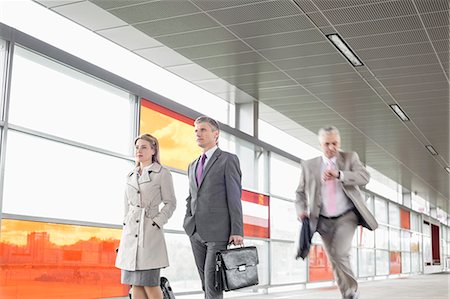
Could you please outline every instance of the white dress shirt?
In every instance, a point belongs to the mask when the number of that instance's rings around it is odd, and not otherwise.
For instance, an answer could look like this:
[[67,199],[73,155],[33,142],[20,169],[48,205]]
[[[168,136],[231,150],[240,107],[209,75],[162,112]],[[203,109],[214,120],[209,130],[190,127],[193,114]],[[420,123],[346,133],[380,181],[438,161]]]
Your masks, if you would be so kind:
[[323,155],[322,160],[321,174],[327,169],[330,160],[335,169],[339,171],[339,179],[335,179],[336,186],[335,191],[336,189],[335,201],[336,199],[336,209],[335,213],[330,213],[327,208],[328,206],[328,200],[327,196],[326,183],[322,181],[321,191],[322,201],[322,206],[320,214],[327,217],[334,217],[339,216],[351,209],[355,208],[353,204],[348,198],[345,194],[342,188],[343,172],[338,170],[336,162],[336,156],[329,159]]

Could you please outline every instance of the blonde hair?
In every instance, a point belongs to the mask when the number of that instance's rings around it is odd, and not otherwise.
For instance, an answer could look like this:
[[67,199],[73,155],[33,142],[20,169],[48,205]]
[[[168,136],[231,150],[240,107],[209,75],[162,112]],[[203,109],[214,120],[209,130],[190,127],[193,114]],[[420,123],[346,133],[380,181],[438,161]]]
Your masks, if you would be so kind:
[[[139,135],[134,141],[135,146],[137,142],[137,141],[141,139],[146,141],[149,142],[152,148],[155,152],[156,153],[152,156],[152,160],[153,164],[155,162],[159,164],[162,164],[160,163],[159,144],[158,139],[150,134],[147,133]],[[139,162],[136,162],[136,166],[139,166]]]

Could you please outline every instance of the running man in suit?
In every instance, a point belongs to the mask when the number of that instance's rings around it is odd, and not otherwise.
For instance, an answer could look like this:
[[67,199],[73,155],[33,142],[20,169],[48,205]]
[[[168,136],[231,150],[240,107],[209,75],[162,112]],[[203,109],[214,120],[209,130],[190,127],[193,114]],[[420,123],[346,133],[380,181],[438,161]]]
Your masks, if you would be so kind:
[[351,267],[350,260],[351,243],[356,229],[359,224],[371,230],[377,229],[378,225],[374,217],[367,208],[359,187],[369,183],[370,175],[360,161],[356,152],[340,152],[340,135],[337,128],[331,126],[320,129],[318,134],[319,142],[323,152],[323,156],[301,162],[301,171],[300,182],[296,192],[296,209],[299,219],[310,218],[311,232],[317,231],[321,236],[325,249],[333,267],[335,278],[343,298],[348,299],[356,299],[359,295],[357,282]]
[[201,280],[206,299],[223,299],[223,292],[214,288],[215,258],[216,252],[226,248],[228,243],[239,245],[243,244],[243,220],[241,198],[241,172],[238,157],[233,154],[225,152],[218,148],[219,126],[215,120],[205,116],[201,116],[195,120],[195,132],[197,144],[202,150],[202,155],[191,163],[188,168],[189,186],[189,195],[187,199],[186,212],[184,223],[185,232],[189,236],[194,257]]

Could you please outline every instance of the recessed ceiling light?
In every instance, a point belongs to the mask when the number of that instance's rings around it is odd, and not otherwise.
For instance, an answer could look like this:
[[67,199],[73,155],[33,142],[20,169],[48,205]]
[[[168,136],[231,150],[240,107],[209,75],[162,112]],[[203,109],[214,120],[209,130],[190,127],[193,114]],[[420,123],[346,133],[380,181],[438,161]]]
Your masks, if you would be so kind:
[[427,145],[425,146],[432,155],[438,155],[437,151],[436,151],[432,145]]
[[390,107],[402,121],[408,121],[410,120],[408,116],[403,111],[400,107],[399,105],[395,104],[391,104]]
[[327,37],[334,45],[348,60],[352,65],[356,67],[359,66],[363,66],[363,65],[362,61],[358,58],[354,52],[338,34],[330,34],[325,36],[327,36]]

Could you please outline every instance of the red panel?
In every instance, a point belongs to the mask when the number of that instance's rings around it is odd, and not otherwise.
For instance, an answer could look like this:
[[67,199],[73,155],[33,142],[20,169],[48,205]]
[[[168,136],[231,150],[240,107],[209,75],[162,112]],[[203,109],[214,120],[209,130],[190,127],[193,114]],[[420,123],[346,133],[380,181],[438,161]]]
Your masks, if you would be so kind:
[[244,224],[244,236],[247,237],[270,238],[269,228],[267,227],[258,226],[245,223]]
[[128,293],[128,287],[120,284],[120,270],[114,267],[115,253],[119,240],[110,236],[120,235],[120,230],[87,227],[3,219],[1,223],[0,256],[0,299],[46,299],[50,298],[73,299],[112,297],[123,297]]
[[142,98],[141,99],[141,105],[158,112],[183,122],[192,126],[194,126],[194,120],[190,118],[176,112],[164,107],[149,101],[149,100]]
[[390,274],[400,274],[401,272],[401,253],[399,252],[390,252]]
[[245,190],[242,190],[242,200],[249,202],[256,203],[260,205],[269,206],[269,196]]
[[439,227],[435,225],[431,224],[432,242],[432,254],[433,264],[440,264],[440,246],[439,231]]
[[312,245],[310,250],[309,257],[309,282],[324,281],[333,279],[333,272],[332,268],[331,263],[328,258],[324,249],[321,245]]
[[408,229],[410,229],[410,212],[401,208],[400,209],[400,222],[401,228]]
[[[254,208],[257,210],[252,212],[244,209],[243,221],[244,219],[244,236],[248,237],[269,238],[270,236],[270,215],[269,202],[270,204],[269,196],[246,190],[242,190],[242,195],[241,200],[248,203],[246,206],[248,210]],[[246,212],[251,215],[245,215]]]

